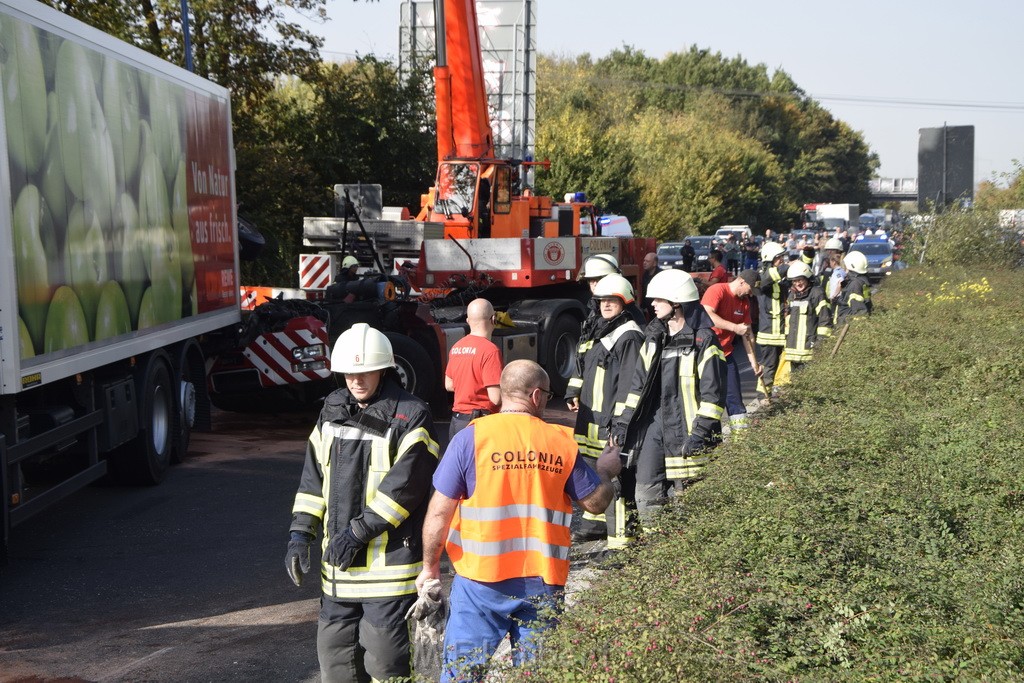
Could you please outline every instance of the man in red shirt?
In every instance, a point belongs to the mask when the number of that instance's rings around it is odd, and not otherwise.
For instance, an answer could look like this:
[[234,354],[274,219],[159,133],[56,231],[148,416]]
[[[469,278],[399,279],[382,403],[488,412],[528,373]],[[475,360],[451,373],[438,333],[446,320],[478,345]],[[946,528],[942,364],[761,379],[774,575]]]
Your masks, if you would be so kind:
[[449,432],[450,440],[475,418],[496,412],[501,399],[499,386],[502,369],[501,351],[490,340],[495,327],[495,312],[490,302],[478,297],[467,306],[467,322],[469,326],[469,334],[454,345],[450,350],[445,375],[445,389],[455,393]]
[[709,254],[709,262],[712,268],[712,271],[707,280],[708,284],[724,283],[728,278],[728,272],[722,264],[723,256],[723,252],[718,249],[712,249]]
[[700,301],[714,323],[713,329],[718,337],[726,357],[727,369],[727,385],[726,408],[730,417],[730,426],[733,431],[749,427],[745,404],[743,400],[739,369],[733,353],[734,338],[740,336],[756,377],[762,372],[756,358],[754,350],[749,298],[756,284],[758,276],[754,269],[743,270],[733,281],[710,285]]

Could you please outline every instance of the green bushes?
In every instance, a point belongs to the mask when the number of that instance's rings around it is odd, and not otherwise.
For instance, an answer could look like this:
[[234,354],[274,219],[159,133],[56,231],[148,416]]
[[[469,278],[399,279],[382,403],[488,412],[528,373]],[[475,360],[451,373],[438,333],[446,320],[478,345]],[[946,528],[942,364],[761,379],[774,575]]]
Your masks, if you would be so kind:
[[835,359],[829,359],[830,344],[796,377],[781,403],[760,417],[749,438],[722,446],[706,477],[665,510],[657,530],[632,550],[624,568],[605,571],[548,640],[542,660],[516,674],[518,680],[571,681],[709,681],[1020,680],[1024,675],[1024,423],[1018,410],[1024,370],[1024,275],[1007,271],[909,270],[886,281],[871,319],[856,319]]
[[1023,254],[1019,237],[1010,230],[999,227],[998,212],[982,210],[966,211],[953,210],[933,217],[927,222],[908,229],[905,260],[913,264],[920,263],[923,255],[925,265],[936,266],[970,265],[988,267],[1012,267],[1021,263]]

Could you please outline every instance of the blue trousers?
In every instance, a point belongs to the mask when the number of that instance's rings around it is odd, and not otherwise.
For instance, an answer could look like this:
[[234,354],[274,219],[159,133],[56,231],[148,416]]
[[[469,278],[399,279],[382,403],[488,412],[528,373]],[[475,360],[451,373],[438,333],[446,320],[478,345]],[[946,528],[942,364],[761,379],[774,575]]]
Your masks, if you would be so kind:
[[510,635],[514,664],[519,665],[535,656],[538,634],[553,626],[562,603],[564,586],[550,586],[538,577],[513,579],[492,583],[479,582],[456,575],[452,585],[449,600],[450,611],[444,638],[444,660],[440,679],[442,683],[454,683],[483,680],[489,659],[506,635]]
[[743,400],[742,387],[739,368],[736,358],[736,349],[726,357],[727,367],[727,385],[726,410],[730,416],[741,415],[746,414],[746,408]]

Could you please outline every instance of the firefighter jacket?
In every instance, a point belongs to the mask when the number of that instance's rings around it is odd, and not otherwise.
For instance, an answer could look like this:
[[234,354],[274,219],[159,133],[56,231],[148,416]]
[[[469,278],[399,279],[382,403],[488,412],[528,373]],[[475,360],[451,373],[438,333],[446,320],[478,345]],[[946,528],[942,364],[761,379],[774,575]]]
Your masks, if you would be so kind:
[[579,403],[575,431],[575,438],[582,454],[595,458],[599,457],[605,446],[616,411],[620,412],[625,400],[643,336],[641,328],[624,312],[615,318],[598,327],[598,338],[581,342],[577,351],[580,367],[569,382],[566,399],[579,398]]
[[860,315],[870,315],[872,310],[870,282],[866,276],[851,271],[847,273],[847,277],[843,282],[836,306],[835,317],[835,323],[837,327],[847,323],[850,317]]
[[577,448],[567,429],[547,424],[540,418],[525,414],[499,413],[474,420],[475,485],[471,495],[459,503],[451,524],[445,548],[458,575],[479,582],[496,582],[508,579],[540,576],[547,585],[564,586],[568,577],[572,503],[565,489],[576,462]]
[[763,346],[785,346],[785,305],[788,297],[789,287],[787,278],[788,268],[787,263],[779,266],[768,266],[761,271],[760,278],[760,285],[757,291],[757,301],[759,313],[758,330],[756,337],[756,343]]
[[320,526],[324,531],[321,545],[324,550],[332,537],[349,529],[356,538],[368,545],[356,555],[347,571],[326,563],[321,563],[322,587],[325,597],[338,601],[385,599],[416,594],[415,579],[422,567],[422,528],[439,453],[431,414],[426,404],[403,389],[387,372],[377,395],[367,407],[361,410],[347,388],[340,388],[327,397],[317,423],[308,440],[304,468],[293,508],[293,519],[290,530],[315,534]]
[[820,287],[813,285],[800,294],[791,288],[790,292],[785,351],[787,359],[792,362],[806,362],[811,359],[813,346],[820,338],[831,335],[832,318],[830,306]]
[[662,441],[666,455],[666,472],[669,479],[682,479],[697,475],[708,459],[700,453],[714,447],[725,405],[726,393],[726,365],[725,356],[706,311],[698,305],[687,317],[686,326],[676,334],[670,336],[665,322],[656,318],[645,328],[645,337],[622,411],[617,417],[613,432],[624,442],[624,450],[638,453],[656,413],[660,409],[663,428]]

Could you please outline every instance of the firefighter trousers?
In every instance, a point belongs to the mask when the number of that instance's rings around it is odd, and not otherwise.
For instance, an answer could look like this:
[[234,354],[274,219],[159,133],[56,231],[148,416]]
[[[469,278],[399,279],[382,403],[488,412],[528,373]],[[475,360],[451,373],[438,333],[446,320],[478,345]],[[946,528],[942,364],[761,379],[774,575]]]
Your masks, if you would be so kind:
[[662,412],[659,408],[653,416],[652,422],[647,430],[636,459],[635,488],[635,501],[640,523],[644,528],[652,527],[652,519],[658,508],[667,502],[670,483],[667,478],[665,461],[666,449],[663,440],[663,423]]
[[757,344],[757,348],[759,361],[763,369],[762,381],[770,397],[771,390],[774,384],[774,380],[778,369],[783,349],[782,345],[777,346]]
[[405,615],[416,599],[415,594],[382,601],[350,602],[336,602],[322,596],[318,624],[317,649],[323,683],[367,683],[411,676],[411,663],[409,630]]

